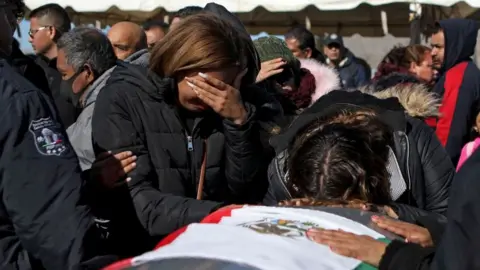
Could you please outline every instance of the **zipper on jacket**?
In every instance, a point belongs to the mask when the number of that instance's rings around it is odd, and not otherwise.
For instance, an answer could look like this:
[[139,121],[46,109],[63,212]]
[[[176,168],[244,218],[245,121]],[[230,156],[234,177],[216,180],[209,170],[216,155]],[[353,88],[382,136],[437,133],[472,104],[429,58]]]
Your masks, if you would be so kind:
[[410,172],[410,165],[409,167],[410,159],[410,152],[409,141],[408,137],[405,132],[401,131],[398,131],[399,136],[400,134],[401,140],[402,138],[401,143],[403,150],[406,155],[405,160],[406,158],[406,164],[405,162],[404,167],[406,174],[407,182],[408,202],[409,205],[411,205],[412,196],[411,191],[412,193],[412,184]]
[[407,162],[407,168],[408,186],[408,201],[409,205],[412,205],[411,199],[412,193],[412,183],[410,173],[410,169],[409,171],[410,165],[409,167],[410,159],[410,153],[409,140],[407,135],[403,132],[402,132],[404,137],[406,141]]
[[186,137],[187,135],[187,150],[190,152],[192,152],[194,149],[192,136],[191,136],[187,134]]

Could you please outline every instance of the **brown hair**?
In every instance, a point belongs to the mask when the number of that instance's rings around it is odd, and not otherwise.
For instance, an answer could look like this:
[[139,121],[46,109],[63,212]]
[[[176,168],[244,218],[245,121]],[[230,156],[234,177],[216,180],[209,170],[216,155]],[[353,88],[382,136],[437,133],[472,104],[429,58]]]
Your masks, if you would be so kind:
[[363,109],[352,111],[344,110],[331,113],[327,118],[317,120],[310,124],[294,142],[290,148],[287,163],[288,170],[287,187],[294,198],[313,198],[317,200],[359,200],[376,204],[385,204],[391,201],[389,175],[387,165],[389,151],[388,146],[392,141],[392,134],[388,126],[381,121],[373,110]]
[[247,66],[245,54],[245,40],[237,30],[228,22],[212,14],[204,13],[190,16],[182,20],[175,29],[175,31],[170,31],[152,50],[150,58],[150,69],[157,74],[163,77],[170,77],[174,78],[194,69],[205,70],[212,70],[237,66],[242,70]]
[[431,50],[430,48],[422,45],[416,44],[417,45],[412,45],[405,47],[405,53],[401,63],[400,64],[404,67],[409,68],[412,62],[418,65],[421,65],[425,58],[425,54],[432,51]]

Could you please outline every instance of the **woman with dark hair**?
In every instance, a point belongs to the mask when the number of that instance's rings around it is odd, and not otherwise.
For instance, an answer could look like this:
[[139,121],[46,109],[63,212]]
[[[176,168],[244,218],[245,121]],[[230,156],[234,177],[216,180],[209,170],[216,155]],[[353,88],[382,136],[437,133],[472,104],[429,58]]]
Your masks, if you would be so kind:
[[[353,92],[333,91],[319,99],[316,103],[307,109],[286,129],[280,134],[273,137],[270,141],[276,152],[276,156],[269,167],[269,190],[263,202],[270,205],[292,198],[292,194],[286,187],[288,171],[288,159],[291,154],[290,146],[301,131],[313,121],[319,119],[327,123],[335,119],[346,119],[338,116],[368,109],[375,111],[375,116],[386,124],[393,135],[391,146],[393,153],[392,160],[389,164],[392,198],[395,202],[390,205],[400,219],[411,222],[416,222],[419,217],[429,215],[440,221],[445,221],[445,213],[448,203],[449,190],[455,171],[452,163],[441,145],[432,130],[416,117],[421,117],[422,113],[433,112],[432,108],[438,107],[438,103],[425,91],[420,92],[403,89],[397,91],[385,92],[378,92],[380,98],[357,91]],[[341,120],[341,123],[346,126],[353,125],[350,121]],[[421,108],[421,104],[428,104],[429,108]]]
[[268,116],[267,108],[272,111],[273,106],[256,106],[262,100],[260,95],[253,101],[248,95],[255,95],[256,89],[252,88],[258,69],[258,63],[250,60],[255,59],[252,41],[248,35],[217,15],[207,13],[189,16],[183,20],[152,49],[149,70],[144,70],[140,67],[123,64],[116,68],[104,90],[99,94],[93,120],[93,139],[98,149],[107,149],[113,151],[130,150],[137,156],[136,169],[129,174],[129,192],[140,223],[150,236],[162,237],[183,226],[198,221],[216,209],[234,203],[247,203],[248,191],[262,166],[261,155],[255,152],[259,149],[259,129],[257,113],[261,112]]
[[387,169],[387,163],[389,159],[389,144],[392,144],[392,135],[386,125],[376,118],[373,111],[365,110],[336,116],[329,121],[319,120],[315,121],[296,137],[289,150],[289,156],[287,160],[288,175],[286,185],[293,198],[312,198],[316,200],[327,201],[331,200],[353,201],[383,205],[387,205],[392,201],[390,193],[389,173]]

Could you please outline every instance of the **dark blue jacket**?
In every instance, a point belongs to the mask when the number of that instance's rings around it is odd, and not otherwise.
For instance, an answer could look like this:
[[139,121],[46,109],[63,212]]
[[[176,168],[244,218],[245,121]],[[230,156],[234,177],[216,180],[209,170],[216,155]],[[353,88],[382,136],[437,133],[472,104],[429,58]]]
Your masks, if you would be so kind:
[[370,79],[367,75],[369,72],[366,71],[364,66],[363,66],[358,62],[356,57],[348,49],[344,49],[346,50],[344,58],[336,69],[339,74],[340,80],[341,78],[341,83],[343,88],[355,88],[363,85],[367,83]]
[[52,100],[14,70],[5,60],[0,57],[0,106],[2,110],[0,119],[0,269],[16,269],[20,270],[41,269],[97,269],[115,259],[96,255],[101,254],[102,248],[100,233],[96,228],[91,209],[85,202],[86,198],[83,196],[84,182],[81,177],[77,158],[59,121],[58,113]]
[[475,21],[466,19],[449,19],[440,21],[440,25],[443,30],[445,38],[445,47],[444,62],[440,72],[440,78],[434,88],[434,92],[438,93],[442,99],[442,104],[440,108],[440,112],[441,116],[436,123],[436,133],[440,141],[445,148],[455,164],[457,163],[463,146],[470,140],[470,132],[475,122],[480,95],[480,71],[471,59],[475,49],[478,29]]

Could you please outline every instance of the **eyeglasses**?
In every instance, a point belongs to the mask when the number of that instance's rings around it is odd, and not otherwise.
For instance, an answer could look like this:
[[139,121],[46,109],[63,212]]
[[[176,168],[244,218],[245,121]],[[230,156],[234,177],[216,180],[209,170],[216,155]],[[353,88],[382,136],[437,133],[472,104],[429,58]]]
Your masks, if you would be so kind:
[[43,27],[39,27],[38,29],[30,29],[28,33],[31,38],[35,38],[34,37],[39,31],[52,27],[50,26],[41,26]]

